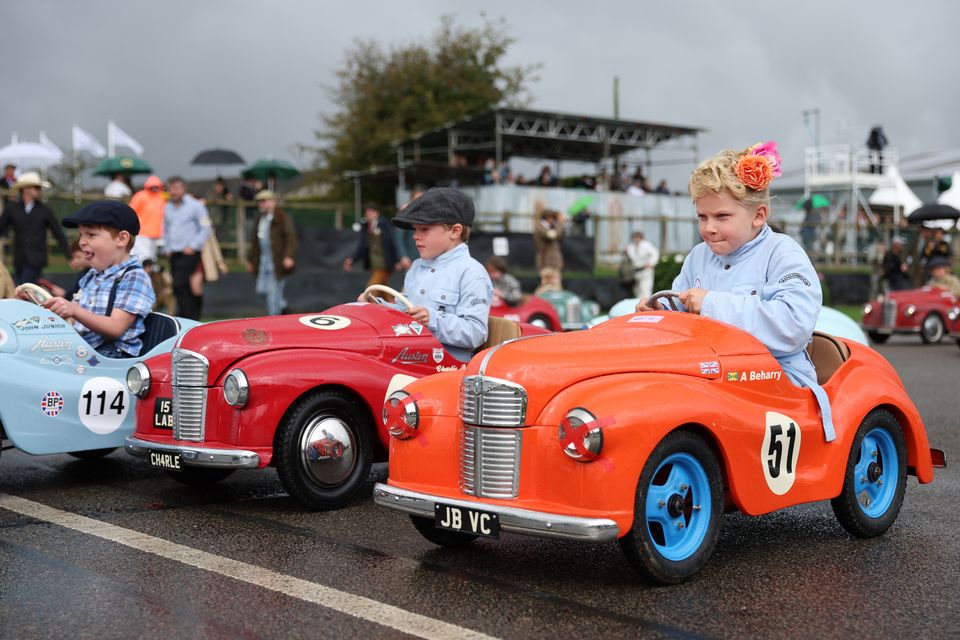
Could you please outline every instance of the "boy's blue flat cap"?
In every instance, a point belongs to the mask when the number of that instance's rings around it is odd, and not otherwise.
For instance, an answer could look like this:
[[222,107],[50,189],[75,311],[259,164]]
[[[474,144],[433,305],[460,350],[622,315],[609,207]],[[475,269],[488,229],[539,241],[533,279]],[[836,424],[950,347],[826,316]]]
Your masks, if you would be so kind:
[[105,200],[91,203],[72,214],[63,218],[62,225],[69,228],[77,227],[82,224],[91,225],[104,225],[127,231],[132,235],[137,235],[140,229],[140,225],[138,217],[134,210],[128,205],[122,202],[114,200]]

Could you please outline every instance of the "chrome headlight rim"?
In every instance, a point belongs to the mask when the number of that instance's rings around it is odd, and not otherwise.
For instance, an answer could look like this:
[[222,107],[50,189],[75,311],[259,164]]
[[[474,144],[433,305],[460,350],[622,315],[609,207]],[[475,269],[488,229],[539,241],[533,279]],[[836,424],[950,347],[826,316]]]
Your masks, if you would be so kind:
[[956,321],[960,316],[960,307],[952,307],[948,312],[948,317],[950,321]]
[[908,304],[905,309],[904,312],[905,317],[909,318],[915,315],[917,311],[917,307],[913,304]]
[[134,395],[139,398],[145,397],[149,392],[151,384],[150,373],[149,369],[143,362],[138,362],[129,368],[126,374],[125,381],[128,390]]
[[224,379],[223,391],[225,403],[236,408],[240,408],[246,405],[249,399],[249,382],[245,374],[242,369],[236,368],[227,373]]
[[[415,398],[411,399],[411,394],[401,389],[392,392],[385,401],[382,416],[383,422],[391,436],[401,440],[411,438],[419,427],[419,410]],[[402,405],[402,412],[399,416],[403,423],[391,420],[400,405]]]
[[584,407],[575,407],[567,412],[565,419],[558,427],[558,440],[564,453],[573,460],[580,462],[590,462],[598,457],[603,447],[603,432],[602,427],[598,425],[590,429],[583,438],[582,447],[577,447],[575,443],[571,442],[566,445],[562,444],[567,438],[565,424],[569,424],[573,428],[596,421],[597,417]]

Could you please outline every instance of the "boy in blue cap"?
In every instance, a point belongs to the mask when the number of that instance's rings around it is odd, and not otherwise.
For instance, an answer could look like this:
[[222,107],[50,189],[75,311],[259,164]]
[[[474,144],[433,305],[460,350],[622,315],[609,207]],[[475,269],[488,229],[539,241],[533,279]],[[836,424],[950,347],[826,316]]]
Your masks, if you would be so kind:
[[405,277],[404,293],[415,306],[404,311],[429,329],[452,356],[466,362],[487,339],[489,311],[492,299],[492,283],[484,266],[471,257],[466,243],[475,213],[473,202],[465,193],[453,188],[431,188],[392,218],[394,226],[413,230],[413,238],[420,256],[411,266]]
[[139,355],[142,347],[141,336],[144,330],[144,319],[151,311],[156,299],[149,277],[142,268],[138,259],[130,255],[139,227],[139,220],[133,209],[119,201],[108,200],[93,203],[64,218],[61,224],[69,228],[79,227],[79,245],[91,267],[79,284],[80,289],[73,301],[60,297],[52,297],[43,306],[65,319],[75,319],[74,327],[87,342],[103,356],[119,358]]

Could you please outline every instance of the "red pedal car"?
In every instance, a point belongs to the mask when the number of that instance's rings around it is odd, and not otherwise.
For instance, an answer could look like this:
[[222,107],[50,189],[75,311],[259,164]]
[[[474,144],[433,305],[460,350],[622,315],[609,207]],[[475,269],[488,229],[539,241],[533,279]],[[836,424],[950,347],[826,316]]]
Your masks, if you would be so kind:
[[504,303],[496,296],[490,310],[490,316],[501,317],[518,323],[527,323],[555,332],[563,331],[562,323],[556,310],[552,304],[539,296],[531,295],[525,295],[519,304],[515,306],[509,306]]
[[935,287],[925,286],[921,288],[895,291],[877,297],[877,299],[864,305],[861,326],[873,342],[880,344],[885,343],[892,334],[919,334],[924,344],[938,343],[947,333],[950,310],[960,303],[949,291]]
[[[387,395],[411,381],[438,372],[462,369],[467,365],[449,355],[428,329],[398,310],[375,304],[349,302],[317,314],[281,316],[225,321],[201,325],[183,335],[172,352],[134,366],[127,375],[128,388],[139,397],[136,432],[127,439],[126,450],[188,484],[200,485],[220,480],[236,470],[275,466],[286,491],[309,509],[329,509],[343,505],[362,489],[374,460],[385,460],[388,435],[379,418]],[[493,318],[487,345],[525,334],[545,333],[544,329]]]

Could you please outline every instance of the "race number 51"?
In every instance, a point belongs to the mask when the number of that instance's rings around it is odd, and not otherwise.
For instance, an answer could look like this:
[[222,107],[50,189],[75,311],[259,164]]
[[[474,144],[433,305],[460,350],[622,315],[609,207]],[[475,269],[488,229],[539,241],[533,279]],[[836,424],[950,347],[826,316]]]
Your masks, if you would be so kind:
[[130,398],[125,386],[119,381],[106,377],[95,377],[86,381],[80,393],[78,408],[79,417],[84,426],[94,433],[103,435],[111,433],[120,427],[129,410]]
[[761,462],[766,482],[770,490],[777,495],[783,495],[790,490],[796,479],[796,468],[800,450],[801,440],[801,432],[795,420],[785,415],[774,412],[766,412],[766,422],[765,433],[761,451]]

